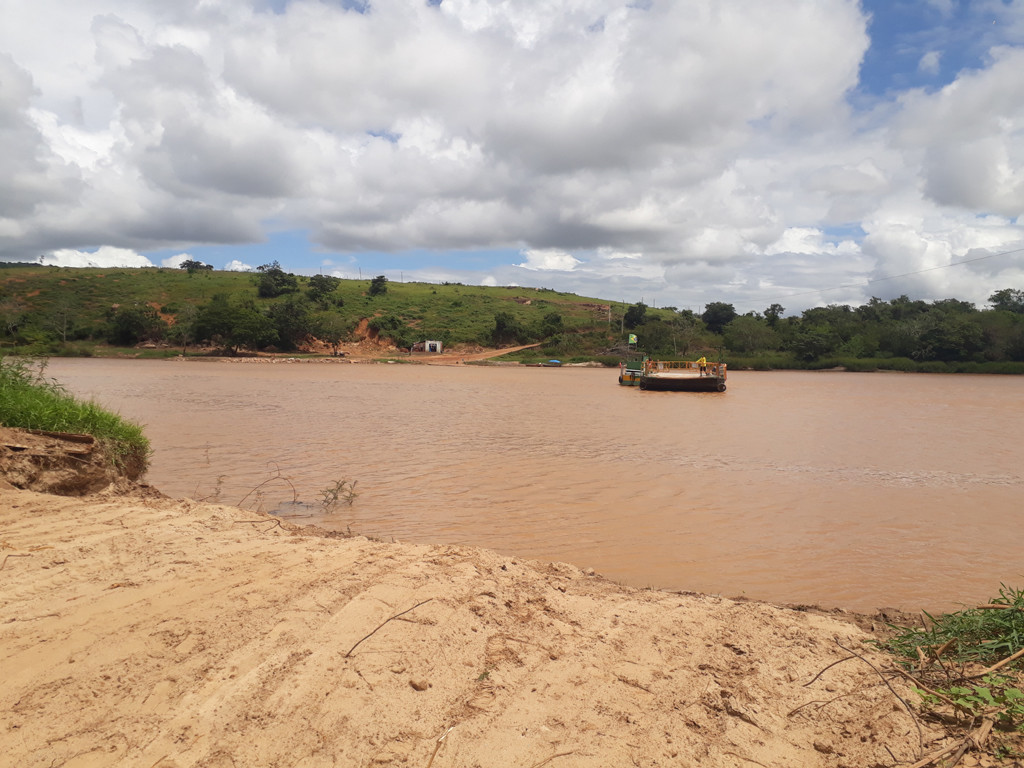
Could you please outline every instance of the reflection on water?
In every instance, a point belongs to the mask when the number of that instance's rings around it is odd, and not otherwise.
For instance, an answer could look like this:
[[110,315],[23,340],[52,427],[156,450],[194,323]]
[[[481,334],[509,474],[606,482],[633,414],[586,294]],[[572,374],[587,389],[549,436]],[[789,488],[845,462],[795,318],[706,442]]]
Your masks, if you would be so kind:
[[870,610],[882,606],[938,610],[989,598],[1001,583],[1024,584],[1024,527],[1017,522],[1024,483],[1022,380],[1006,377],[778,372],[732,372],[728,393],[656,393],[617,386],[616,371],[593,369],[167,361],[54,360],[48,371],[80,396],[90,397],[144,424],[156,451],[147,480],[166,493],[274,509],[291,501],[318,503],[320,490],[342,479],[357,481],[357,502],[311,522],[401,540],[482,546],[535,559],[569,561],[633,585]]

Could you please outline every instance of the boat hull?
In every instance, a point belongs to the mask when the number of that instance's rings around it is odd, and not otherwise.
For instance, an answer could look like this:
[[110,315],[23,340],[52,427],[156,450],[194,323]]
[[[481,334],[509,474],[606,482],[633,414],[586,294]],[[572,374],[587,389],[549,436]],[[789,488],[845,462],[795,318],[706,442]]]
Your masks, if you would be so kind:
[[621,386],[639,386],[643,375],[643,360],[633,359],[620,364],[618,382]]
[[651,391],[707,392],[723,392],[727,389],[725,380],[714,376],[676,376],[651,374],[642,377],[639,383],[641,389]]
[[639,371],[625,371],[620,373],[618,381],[621,386],[640,386],[642,376]]

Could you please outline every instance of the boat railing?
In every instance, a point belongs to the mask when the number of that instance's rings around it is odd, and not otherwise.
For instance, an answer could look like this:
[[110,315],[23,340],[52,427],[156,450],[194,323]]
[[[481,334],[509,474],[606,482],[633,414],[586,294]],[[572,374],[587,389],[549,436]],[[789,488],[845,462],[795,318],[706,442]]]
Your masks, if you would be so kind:
[[727,365],[723,363],[709,362],[702,365],[697,361],[677,361],[647,360],[644,364],[644,370],[645,376],[662,372],[685,372],[714,377],[725,377]]

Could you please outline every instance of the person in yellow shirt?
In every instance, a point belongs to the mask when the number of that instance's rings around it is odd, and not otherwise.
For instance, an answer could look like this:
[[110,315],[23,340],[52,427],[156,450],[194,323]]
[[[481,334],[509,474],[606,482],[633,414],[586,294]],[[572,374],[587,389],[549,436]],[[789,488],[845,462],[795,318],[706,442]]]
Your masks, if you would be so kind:
[[702,356],[697,362],[699,366],[700,375],[706,375],[707,371],[707,364],[706,357]]

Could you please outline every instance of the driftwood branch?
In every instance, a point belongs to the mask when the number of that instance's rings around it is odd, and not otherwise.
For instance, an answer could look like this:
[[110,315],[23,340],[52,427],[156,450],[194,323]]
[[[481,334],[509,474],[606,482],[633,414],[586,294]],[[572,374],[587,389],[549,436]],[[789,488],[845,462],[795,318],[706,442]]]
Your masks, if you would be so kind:
[[294,485],[290,479],[280,473],[280,469],[278,468],[276,474],[268,478],[257,485],[246,494],[235,506],[240,507],[251,496],[270,483],[276,480],[282,480],[291,488],[294,502],[298,497],[298,493]]
[[973,748],[980,749],[985,743],[994,724],[992,720],[985,719],[975,731],[965,737],[962,741],[930,754],[924,757],[908,768],[926,768],[948,755],[954,753],[948,768],[954,768],[960,761],[968,749]]
[[428,598],[428,599],[420,602],[408,609],[390,617],[383,622],[368,634],[355,643],[344,656],[346,658],[350,657],[352,653],[360,644],[373,635],[389,622],[406,614],[426,603],[431,601],[434,598]]
[[978,673],[970,676],[968,679],[974,679],[983,677],[1003,667],[1024,656],[1024,647],[1010,656],[985,669]]
[[856,656],[852,655],[834,662],[825,667],[821,670],[808,682],[802,685],[802,687],[808,687],[821,677],[822,674],[833,667],[855,658]]
[[937,698],[952,707],[956,707],[955,703],[950,699],[942,694],[930,688],[919,680],[898,667],[894,667],[897,672],[918,688],[928,694]]

